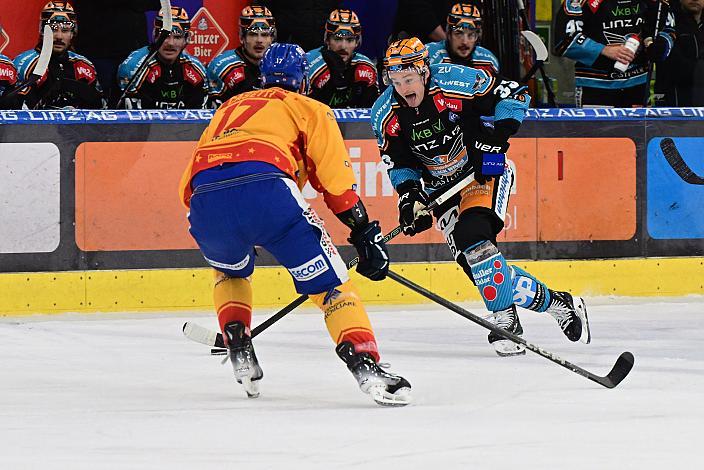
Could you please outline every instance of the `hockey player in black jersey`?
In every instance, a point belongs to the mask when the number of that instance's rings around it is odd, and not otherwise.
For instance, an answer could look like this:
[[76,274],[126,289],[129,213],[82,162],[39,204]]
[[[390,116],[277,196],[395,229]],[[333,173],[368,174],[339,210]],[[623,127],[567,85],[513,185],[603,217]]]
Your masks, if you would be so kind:
[[[428,193],[441,190],[473,170],[476,180],[433,213],[455,259],[478,289],[488,310],[492,312],[495,324],[517,335],[523,332],[516,310],[517,306],[552,315],[570,341],[590,342],[585,303],[566,292],[554,291],[521,268],[509,265],[497,247],[497,235],[503,228],[510,192],[514,181],[512,169],[504,160],[509,137],[517,131],[525,115],[530,100],[525,86],[482,70],[451,64],[428,65],[428,50],[416,37],[392,43],[386,52],[384,78],[390,85],[372,107],[372,125],[391,181],[398,194],[399,221],[404,234],[411,236],[431,228],[433,219],[424,209],[429,203]],[[525,348],[491,332],[488,338],[498,354],[504,356],[525,353]],[[493,129],[483,125],[477,116],[493,116]]]
[[210,83],[210,106],[216,108],[233,96],[245,92],[261,88],[261,75],[259,65],[264,54],[276,38],[276,31],[275,20],[268,8],[260,6],[247,6],[241,12],[239,23],[239,37],[242,45],[235,49],[225,51],[210,62],[207,70]]
[[[660,21],[656,27],[659,3],[666,0],[565,0],[555,16],[555,42],[554,53],[576,61],[575,70],[576,102],[577,106],[605,106],[624,107],[643,106],[649,63],[662,61],[667,57],[673,45],[674,27],[674,16],[670,14],[660,14]],[[621,71],[614,67],[620,61],[625,70]]]

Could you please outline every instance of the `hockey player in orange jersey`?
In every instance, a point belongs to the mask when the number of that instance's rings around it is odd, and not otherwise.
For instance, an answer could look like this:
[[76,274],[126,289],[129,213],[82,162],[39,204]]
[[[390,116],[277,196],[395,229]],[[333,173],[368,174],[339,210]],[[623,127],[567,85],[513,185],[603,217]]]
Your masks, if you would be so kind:
[[259,396],[258,384],[263,375],[252,345],[250,330],[252,305],[252,289],[249,278],[254,270],[255,246],[262,246],[287,268],[299,293],[308,295],[323,312],[327,328],[336,346],[337,353],[357,380],[361,389],[381,405],[407,405],[410,400],[410,384],[404,378],[384,371],[378,366],[379,354],[373,330],[356,289],[349,279],[345,265],[319,217],[303,198],[300,191],[307,181],[322,194],[327,205],[351,231],[349,240],[359,252],[358,273],[374,280],[383,280],[388,270],[388,255],[378,222],[369,220],[364,205],[355,192],[356,182],[342,137],[330,107],[300,94],[306,89],[307,58],[300,47],[289,44],[274,44],[268,49],[261,62],[263,89],[236,95],[220,107],[201,137],[181,184],[182,201],[189,207],[190,230],[207,261],[216,271],[214,298],[220,325],[237,381],[242,384],[250,397]]

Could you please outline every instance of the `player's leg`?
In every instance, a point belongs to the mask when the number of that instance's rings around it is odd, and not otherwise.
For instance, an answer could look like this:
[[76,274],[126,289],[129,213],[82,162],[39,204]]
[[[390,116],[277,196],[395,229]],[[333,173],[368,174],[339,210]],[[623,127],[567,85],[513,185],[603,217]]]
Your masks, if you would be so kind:
[[297,292],[309,295],[311,299],[323,312],[326,326],[338,353],[355,377],[362,391],[370,394],[380,404],[401,405],[409,403],[410,384],[403,378],[387,372],[379,367],[379,353],[374,332],[357,290],[348,276],[347,268],[317,214],[305,201],[293,182],[285,181],[290,196],[281,204],[290,214],[297,210],[298,216],[290,222],[285,236],[264,245],[289,271],[293,279]]
[[[470,276],[478,287],[488,309],[496,313],[495,323],[517,334],[523,332],[514,306],[522,307],[539,312],[547,312],[554,317],[567,337],[572,341],[589,342],[590,338],[586,308],[581,298],[573,299],[569,293],[550,290],[545,284],[521,268],[509,265],[497,247],[496,236],[503,227],[510,189],[513,179],[511,168],[507,166],[507,170],[501,178],[487,183],[492,187],[490,192],[477,185],[477,189],[464,192],[458,211],[459,215],[453,229],[452,240],[455,245],[455,251],[464,253]],[[497,349],[498,354],[507,355],[524,352],[524,347],[503,339],[492,333],[488,339]]]
[[259,396],[258,382],[264,376],[251,342],[252,288],[249,278],[254,270],[255,254],[252,244],[242,233],[241,225],[243,221],[232,216],[233,207],[237,207],[240,212],[248,210],[242,206],[241,186],[216,185],[208,191],[196,191],[191,200],[191,209],[189,214],[190,230],[207,262],[215,269],[213,297],[219,323],[237,382],[242,384],[249,398]]
[[[509,166],[501,178],[487,182],[486,186],[474,183],[462,192],[462,197],[453,204],[438,211],[438,227],[443,233],[453,255],[468,277],[478,288],[487,308],[492,314],[489,319],[495,324],[517,335],[521,335],[523,330],[512,300],[510,269],[508,264],[496,247],[496,235],[502,228],[513,177]],[[525,347],[507,340],[491,332],[487,338],[499,356],[507,356],[525,354]]]
[[580,341],[588,344],[591,338],[587,311],[585,301],[580,297],[573,297],[569,292],[552,290],[534,276],[517,266],[512,266],[514,298],[515,305],[538,312],[547,312],[555,319],[567,338],[573,342]]

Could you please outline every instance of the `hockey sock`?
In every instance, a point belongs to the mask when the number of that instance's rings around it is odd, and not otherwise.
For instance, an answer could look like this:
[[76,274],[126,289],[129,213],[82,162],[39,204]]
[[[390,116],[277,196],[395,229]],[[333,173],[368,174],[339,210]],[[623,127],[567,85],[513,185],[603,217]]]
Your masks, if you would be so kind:
[[511,266],[513,273],[513,300],[515,305],[538,312],[545,312],[550,304],[551,297],[550,292],[546,285],[529,273],[516,266]]
[[494,312],[507,309],[513,304],[512,272],[510,267],[501,253],[490,241],[483,241],[471,246],[464,253],[471,270],[474,281],[488,310]]
[[215,271],[214,302],[221,331],[223,331],[226,324],[233,322],[241,322],[245,325],[247,334],[249,334],[252,312],[252,290],[249,278],[235,278],[229,277],[221,272]]
[[310,295],[311,300],[324,312],[325,323],[331,337],[336,344],[348,341],[354,345],[356,353],[366,352],[372,355],[377,362],[379,361],[379,353],[371,324],[358,294],[352,282],[348,280],[341,285],[322,293]]

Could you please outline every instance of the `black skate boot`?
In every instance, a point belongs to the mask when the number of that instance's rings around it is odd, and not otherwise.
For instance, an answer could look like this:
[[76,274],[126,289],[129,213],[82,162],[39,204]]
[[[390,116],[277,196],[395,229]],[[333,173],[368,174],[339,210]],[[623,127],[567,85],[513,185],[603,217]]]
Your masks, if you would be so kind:
[[245,333],[246,326],[240,322],[232,322],[225,325],[224,332],[227,341],[229,357],[233,367],[235,377],[238,383],[242,384],[249,398],[257,398],[259,395],[258,382],[263,376],[263,372],[258,363],[250,336]]
[[[523,334],[523,330],[514,305],[506,309],[494,312],[488,319],[493,324],[509,332],[519,336]],[[497,354],[502,357],[515,356],[525,354],[525,346],[514,342],[503,337],[491,331],[488,336],[489,343],[493,345]]]
[[586,307],[582,298],[575,298],[569,293],[550,290],[551,300],[547,312],[555,318],[564,333],[570,341],[576,342],[578,340],[586,344],[590,343],[591,337]]
[[336,348],[337,354],[345,363],[357,381],[361,391],[371,396],[377,404],[385,406],[405,406],[411,402],[411,384],[402,377],[384,371],[369,353],[356,353],[353,344],[349,342],[342,342]]

